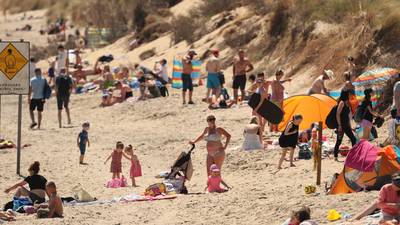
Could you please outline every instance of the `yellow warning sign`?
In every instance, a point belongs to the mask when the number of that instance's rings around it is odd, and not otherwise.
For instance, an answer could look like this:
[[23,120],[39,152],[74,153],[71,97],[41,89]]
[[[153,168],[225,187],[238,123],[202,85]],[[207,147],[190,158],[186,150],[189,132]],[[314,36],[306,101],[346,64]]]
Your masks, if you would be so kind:
[[0,71],[10,80],[12,80],[15,76],[28,62],[28,61],[17,49],[12,43],[8,44],[0,53]]

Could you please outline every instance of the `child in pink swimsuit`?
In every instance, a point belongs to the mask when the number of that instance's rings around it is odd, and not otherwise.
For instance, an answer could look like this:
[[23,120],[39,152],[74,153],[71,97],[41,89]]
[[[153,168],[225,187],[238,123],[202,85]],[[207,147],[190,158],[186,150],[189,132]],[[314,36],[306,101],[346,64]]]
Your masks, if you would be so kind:
[[[210,167],[211,174],[208,178],[207,185],[208,186],[204,189],[211,193],[213,192],[217,192],[220,193],[228,191],[228,190],[232,188],[230,187],[222,180],[218,166],[216,164],[212,164]],[[223,188],[220,187],[220,184],[224,185],[227,189]]]
[[125,155],[123,151],[124,147],[124,145],[123,143],[119,141],[116,145],[116,149],[114,150],[113,151],[106,160],[104,164],[108,163],[107,162],[110,158],[112,159],[111,163],[110,172],[113,174],[111,179],[120,178],[120,174],[122,173],[122,157],[123,155],[126,159],[127,158],[129,157]]
[[131,161],[130,176],[132,181],[132,185],[133,187],[137,187],[135,180],[135,177],[139,177],[142,176],[142,172],[140,163],[137,156],[134,154],[132,145],[128,145],[125,149],[126,156],[127,155],[128,155],[127,159]]

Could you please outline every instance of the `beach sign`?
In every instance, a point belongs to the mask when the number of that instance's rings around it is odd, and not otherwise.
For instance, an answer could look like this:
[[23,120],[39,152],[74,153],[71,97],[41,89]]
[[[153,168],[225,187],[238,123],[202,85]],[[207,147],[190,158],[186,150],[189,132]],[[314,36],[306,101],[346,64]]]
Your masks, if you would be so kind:
[[29,84],[30,72],[34,72],[29,70],[30,68],[29,63],[30,51],[29,53],[30,42],[0,42],[0,95],[27,95],[29,91]]

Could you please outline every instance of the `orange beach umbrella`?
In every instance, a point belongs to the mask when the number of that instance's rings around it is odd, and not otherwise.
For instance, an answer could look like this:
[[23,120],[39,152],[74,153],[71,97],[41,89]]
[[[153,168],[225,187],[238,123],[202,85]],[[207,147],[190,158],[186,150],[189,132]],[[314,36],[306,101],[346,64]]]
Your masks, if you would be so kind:
[[323,128],[326,128],[325,120],[327,116],[331,110],[337,103],[334,99],[326,95],[319,94],[315,94],[310,96],[306,95],[300,95],[287,98],[283,102],[284,119],[279,125],[279,130],[282,131],[284,130],[287,124],[292,118],[294,115],[299,114],[303,116],[303,120],[300,126],[300,130],[305,130],[310,128],[311,124],[322,121],[323,123]]

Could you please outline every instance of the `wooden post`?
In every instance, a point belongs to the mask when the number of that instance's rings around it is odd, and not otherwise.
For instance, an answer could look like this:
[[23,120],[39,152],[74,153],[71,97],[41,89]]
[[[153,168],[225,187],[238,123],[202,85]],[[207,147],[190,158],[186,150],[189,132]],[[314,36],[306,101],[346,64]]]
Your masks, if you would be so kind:
[[317,179],[316,183],[317,185],[321,185],[321,173],[322,155],[322,136],[323,124],[321,120],[318,125],[318,151],[317,156],[318,154],[317,163]]

